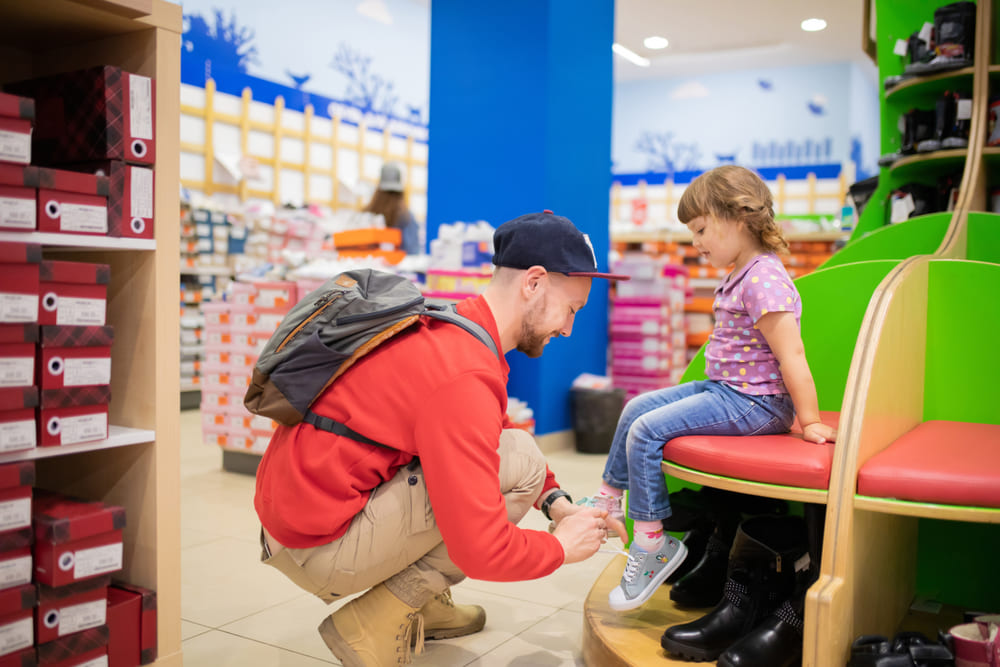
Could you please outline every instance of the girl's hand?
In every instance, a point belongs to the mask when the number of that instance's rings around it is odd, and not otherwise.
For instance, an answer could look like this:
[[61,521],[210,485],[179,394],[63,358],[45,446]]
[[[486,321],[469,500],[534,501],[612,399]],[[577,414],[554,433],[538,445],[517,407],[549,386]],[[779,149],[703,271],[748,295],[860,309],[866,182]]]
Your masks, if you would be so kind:
[[837,433],[835,429],[821,422],[814,422],[803,427],[803,438],[807,441],[819,444],[823,444],[827,442],[835,442]]

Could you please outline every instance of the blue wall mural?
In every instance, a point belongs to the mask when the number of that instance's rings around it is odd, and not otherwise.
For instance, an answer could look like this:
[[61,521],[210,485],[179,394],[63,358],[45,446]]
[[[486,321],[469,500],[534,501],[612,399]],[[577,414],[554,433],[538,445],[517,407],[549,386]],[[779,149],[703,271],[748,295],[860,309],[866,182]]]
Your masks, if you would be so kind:
[[239,96],[249,86],[255,100],[271,103],[279,95],[284,96],[286,108],[301,111],[311,103],[317,116],[330,117],[335,114],[354,124],[363,120],[368,127],[380,129],[388,125],[394,133],[426,140],[429,109],[429,12],[426,5],[412,0],[365,0],[332,3],[315,0],[296,0],[293,10],[265,0],[246,0],[227,6],[216,0],[183,0],[184,32],[182,39],[181,82],[201,87],[212,77],[219,91]]

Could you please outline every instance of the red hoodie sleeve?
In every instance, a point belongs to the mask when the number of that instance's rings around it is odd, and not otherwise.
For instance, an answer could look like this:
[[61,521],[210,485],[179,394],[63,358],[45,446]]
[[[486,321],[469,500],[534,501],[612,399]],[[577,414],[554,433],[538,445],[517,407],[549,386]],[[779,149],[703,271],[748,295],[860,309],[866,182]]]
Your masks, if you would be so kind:
[[502,409],[505,389],[499,379],[484,372],[466,374],[440,387],[426,398],[415,426],[414,436],[436,521],[452,560],[467,576],[481,580],[512,581],[533,579],[550,574],[562,564],[565,555],[557,539],[546,532],[519,528],[508,520],[499,482],[499,457],[497,449],[503,422]]

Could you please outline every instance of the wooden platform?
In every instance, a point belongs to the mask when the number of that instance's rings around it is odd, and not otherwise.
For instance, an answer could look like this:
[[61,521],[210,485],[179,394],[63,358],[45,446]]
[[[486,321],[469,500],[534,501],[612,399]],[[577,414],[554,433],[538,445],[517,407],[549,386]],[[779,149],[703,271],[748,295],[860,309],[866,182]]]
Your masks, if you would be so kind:
[[670,584],[663,585],[645,605],[628,612],[615,612],[608,605],[608,594],[620,581],[626,560],[625,556],[619,556],[610,562],[592,587],[584,606],[583,653],[584,663],[590,667],[627,667],[653,665],[692,665],[689,661],[670,658],[660,645],[660,638],[667,627],[695,620],[705,615],[710,609],[685,609],[677,607],[669,598]]

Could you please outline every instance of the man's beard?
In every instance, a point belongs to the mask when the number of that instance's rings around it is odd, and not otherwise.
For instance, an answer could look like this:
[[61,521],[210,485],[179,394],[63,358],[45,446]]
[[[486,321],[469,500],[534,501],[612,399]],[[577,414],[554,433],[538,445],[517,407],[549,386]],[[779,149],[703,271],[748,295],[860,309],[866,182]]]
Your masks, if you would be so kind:
[[536,358],[542,355],[547,340],[554,335],[558,335],[558,332],[541,332],[536,324],[546,309],[547,299],[543,297],[539,304],[527,313],[523,321],[516,349],[531,358]]

